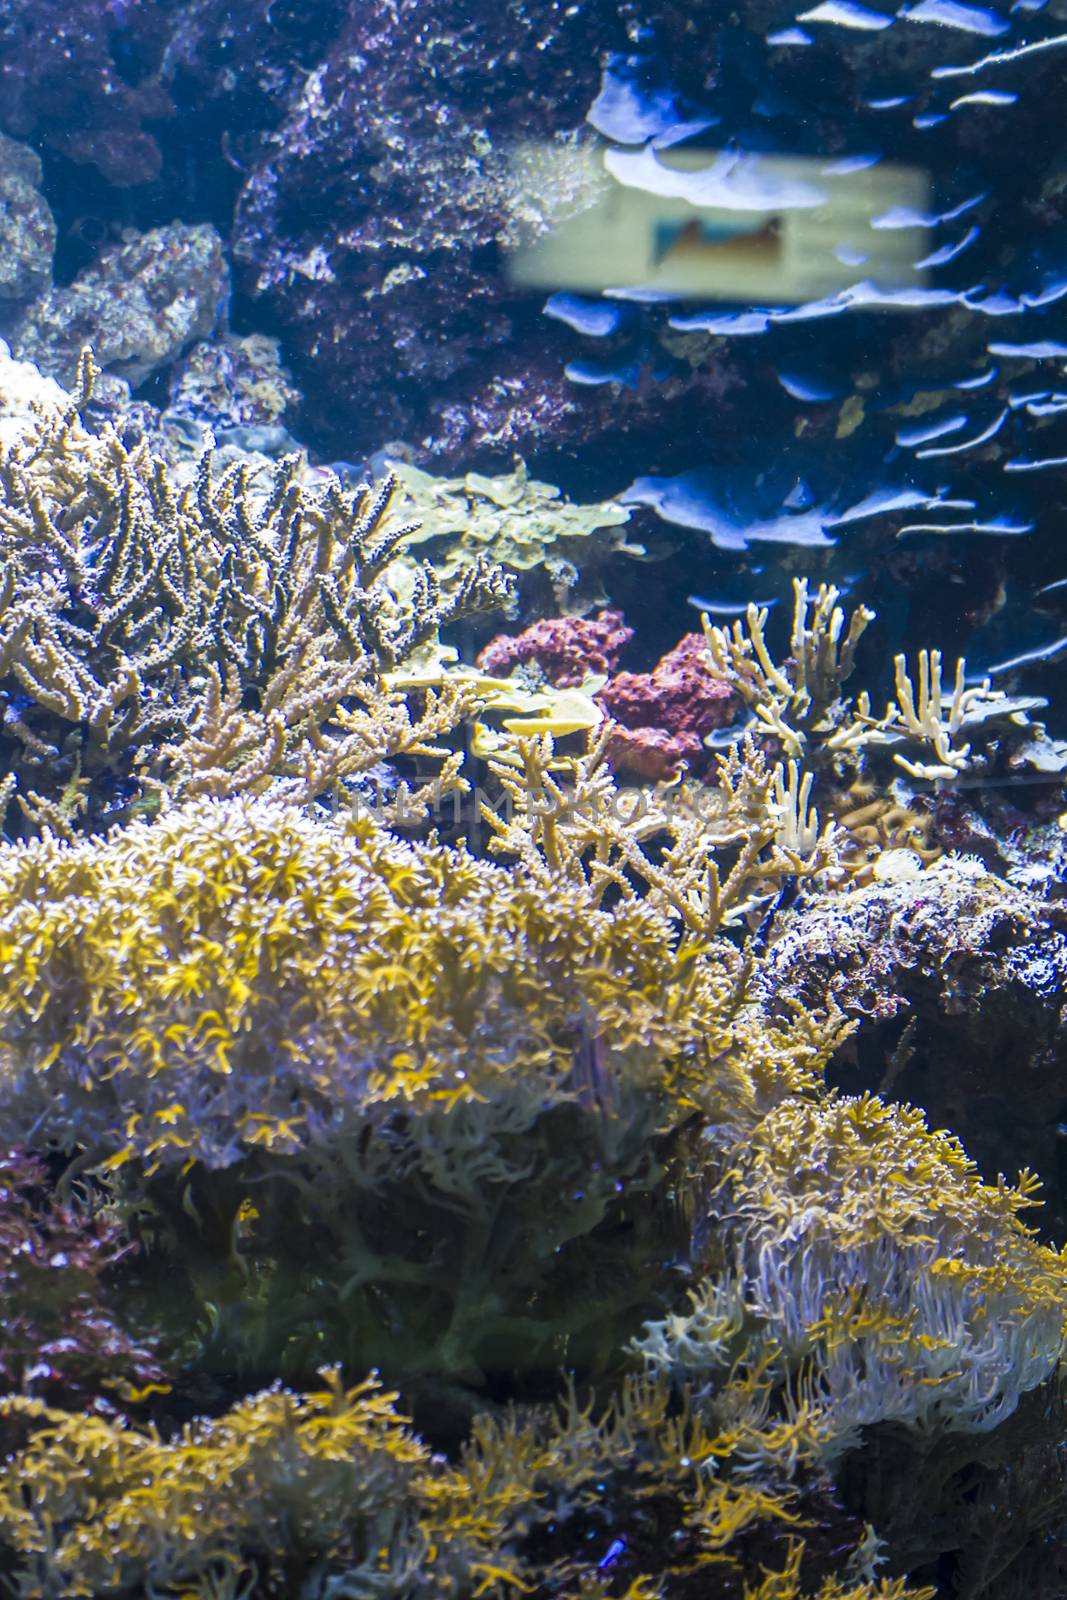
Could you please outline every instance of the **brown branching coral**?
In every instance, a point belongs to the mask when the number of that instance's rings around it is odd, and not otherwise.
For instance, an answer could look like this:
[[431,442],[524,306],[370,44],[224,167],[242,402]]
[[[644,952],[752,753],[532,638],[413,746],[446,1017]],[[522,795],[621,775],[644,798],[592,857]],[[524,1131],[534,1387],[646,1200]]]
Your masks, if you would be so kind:
[[890,754],[889,777],[894,766],[909,777],[927,782],[956,780],[966,771],[986,769],[991,755],[973,747],[969,734],[995,731],[1015,747],[1042,730],[1030,724],[1025,713],[1045,703],[1037,700],[1014,701],[992,689],[988,680],[968,686],[964,659],[957,662],[950,691],[944,688],[941,651],[920,649],[914,676],[903,653],[894,658],[896,700],[890,700],[882,717],[875,716],[866,690],[849,699],[841,690],[854,669],[857,645],[875,613],[860,605],[847,621],[837,588],[824,584],[810,597],[806,580],[794,580],[794,611],[789,658],[779,666],[770,655],[765,636],[768,612],[749,605],[745,620],[725,629],[704,618],[705,637],[712,664],[751,707],[760,732],[768,734],[785,754],[820,769],[857,770],[882,752]]
[[[800,776],[795,763],[773,768],[749,739],[720,759],[716,786],[705,792],[666,787],[653,805],[641,791],[620,792],[605,760],[612,728],[607,723],[581,758],[553,761],[552,739],[518,741],[513,751],[490,761],[507,803],[504,816],[483,803],[482,814],[494,832],[488,848],[493,854],[516,858],[536,879],[584,884],[599,904],[610,890],[627,901],[647,903],[680,922],[692,937],[708,937],[743,920],[788,880],[811,877],[831,869],[836,859],[833,828],[823,828],[810,802],[810,780]],[[645,850],[647,840],[657,840],[657,851]]]
[[91,394],[95,368],[84,353],[76,393],[61,412],[38,411],[36,425],[0,453],[0,685],[5,798],[14,790],[26,820],[64,834],[140,793],[258,792],[280,777],[295,796],[311,797],[399,751],[431,755],[435,738],[461,718],[468,703],[462,691],[444,693],[413,719],[381,679],[454,617],[507,601],[509,582],[483,561],[473,563],[446,595],[429,563],[414,566],[409,595],[399,601],[383,577],[412,527],[383,525],[394,481],[347,491],[331,478],[323,488],[302,481],[297,457],[281,462],[267,490],[253,486],[247,466],[238,464],[213,477],[210,454],[202,460],[195,482],[180,489],[144,444],[128,451],[112,429],[95,439],[82,430],[77,414]]
[[930,819],[910,806],[913,784],[927,789],[999,770],[1011,770],[1026,750],[1036,753],[1045,731],[1027,715],[1045,701],[1014,700],[992,689],[988,680],[968,686],[964,660],[957,663],[950,691],[944,687],[941,652],[921,649],[913,675],[903,654],[894,657],[895,696],[878,717],[865,690],[851,698],[842,689],[854,669],[857,646],[875,614],[861,605],[847,619],[836,588],[823,584],[810,596],[806,580],[794,580],[795,604],[788,659],[779,665],[771,656],[765,637],[768,611],[750,605],[745,618],[728,629],[703,620],[711,664],[747,703],[753,715],[753,733],[800,767],[809,792],[841,825],[842,862],[854,876],[870,877],[872,847],[914,850],[920,861],[933,860],[940,853]]
[[714,667],[752,709],[765,731],[773,734],[787,755],[796,758],[805,754],[812,734],[832,734],[839,720],[841,688],[853,670],[857,643],[875,614],[866,607],[857,608],[846,629],[844,612],[838,604],[839,590],[822,584],[813,598],[809,598],[806,580],[794,580],[795,604],[788,663],[780,666],[772,660],[764,634],[769,612],[750,604],[744,623],[737,621],[728,630],[703,619],[707,647]]

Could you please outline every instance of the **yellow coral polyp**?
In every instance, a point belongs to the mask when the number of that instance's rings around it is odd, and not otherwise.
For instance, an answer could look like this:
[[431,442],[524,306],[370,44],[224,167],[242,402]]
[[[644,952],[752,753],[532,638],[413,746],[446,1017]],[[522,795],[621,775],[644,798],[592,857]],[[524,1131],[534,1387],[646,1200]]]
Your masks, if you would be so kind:
[[780,1353],[824,1427],[822,1440],[814,1439],[813,1459],[831,1462],[855,1441],[856,1428],[888,1419],[929,1429],[985,1431],[1012,1413],[1021,1395],[1045,1382],[1057,1368],[1067,1328],[1067,1256],[1039,1244],[1018,1216],[1033,1201],[1034,1177],[1024,1171],[1017,1186],[984,1183],[955,1138],[928,1129],[919,1111],[866,1096],[827,1095],[807,1101],[794,1097],[773,1108],[738,1144],[725,1148],[715,1214],[725,1218],[722,1247],[734,1264],[728,1282],[732,1301],[745,1309],[751,1331],[741,1338],[739,1321],[726,1325],[712,1314],[728,1300],[713,1279],[694,1294],[692,1315],[652,1325],[639,1345],[652,1369],[669,1371],[682,1382],[725,1370],[730,1360],[756,1362],[765,1346]]
[[[696,855],[690,885],[670,883],[620,823],[614,846],[592,818],[589,844],[567,844],[569,824],[557,828],[551,850],[578,849],[562,883],[533,839],[529,858],[510,868],[477,857],[463,846],[404,843],[364,816],[327,823],[267,801],[196,802],[92,842],[39,841],[0,848],[0,925],[15,953],[0,976],[0,1100],[51,1099],[63,1077],[68,1123],[56,1135],[102,1149],[101,1160],[133,1144],[156,1165],[196,1158],[226,1164],[241,1146],[293,1151],[305,1143],[311,1099],[346,1105],[355,1117],[389,1105],[442,1110],[482,1105],[534,1119],[546,1104],[588,1100],[575,1063],[591,1044],[613,1081],[647,1100],[651,1132],[703,1107],[740,1107],[775,1079],[794,1083],[831,1043],[807,1018],[780,1030],[761,1025],[738,1005],[734,950],[699,932],[705,866]],[[611,911],[602,904],[606,884],[622,880],[607,851],[630,871],[647,871],[653,890],[644,900],[629,891]]]
[[22,1419],[36,1426],[28,1444],[0,1467],[0,1537],[25,1563],[22,1587],[25,1594],[94,1596],[104,1592],[209,1593],[211,1571],[230,1568],[245,1579],[291,1576],[295,1564],[330,1557],[357,1565],[365,1545],[392,1547],[400,1506],[431,1457],[395,1409],[396,1397],[372,1378],[345,1390],[337,1370],[329,1369],[323,1391],[298,1396],[276,1386],[245,1400],[221,1417],[188,1425],[166,1443],[152,1427],[142,1432],[94,1416],[69,1414],[15,1396],[0,1401],[0,1417]]

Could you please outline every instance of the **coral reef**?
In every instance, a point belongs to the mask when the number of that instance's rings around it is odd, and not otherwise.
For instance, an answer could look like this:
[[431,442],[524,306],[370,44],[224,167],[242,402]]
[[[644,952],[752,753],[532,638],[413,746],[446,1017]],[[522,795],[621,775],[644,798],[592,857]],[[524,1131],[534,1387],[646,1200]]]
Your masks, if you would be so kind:
[[[0,333],[0,450],[0,1588],[40,1600],[1061,1600],[1067,1586],[1067,1112],[1062,1089],[1067,1011],[1067,742],[1060,736],[1067,576],[1055,564],[1062,515],[1065,195],[1059,129],[1064,0],[741,6],[714,16],[675,0],[248,0],[4,0],[0,24]],[[875,217],[877,234],[917,266],[907,286],[882,285],[874,255],[844,246],[816,298],[667,301],[647,284],[527,289],[508,256],[616,182],[664,197],[705,149],[750,206],[771,157],[818,158],[821,194],[914,176],[913,204]]]
[[[268,483],[254,489],[240,462],[213,478],[210,453],[201,458],[194,481],[180,488],[143,444],[128,450],[111,427],[95,438],[82,429],[77,413],[91,395],[94,368],[86,354],[79,369],[78,392],[63,407],[41,408],[0,460],[0,522],[6,553],[2,594],[3,800],[16,798],[27,821],[66,833],[83,818],[91,827],[123,807],[164,794],[260,792],[280,779],[288,792],[312,799],[380,761],[403,752],[434,758],[436,738],[460,720],[467,706],[462,690],[431,697],[415,718],[380,679],[453,617],[508,600],[506,577],[477,557],[446,595],[429,563],[411,564],[407,597],[396,600],[382,577],[411,528],[381,528],[393,483],[344,491],[331,476],[320,489],[301,483],[297,457],[277,464]],[[459,759],[440,755],[453,778]]]
[[[903,907],[878,936],[886,1006],[905,985],[904,929],[924,983],[965,983],[964,947],[979,951],[995,1007],[999,911],[1014,929],[1025,893],[948,862],[849,892],[837,824],[820,822],[812,795],[856,771],[856,752],[958,782],[988,691],[941,693],[933,656],[880,718],[842,693],[854,640],[830,590],[809,601],[800,586],[791,661],[775,665],[758,618],[709,640],[710,656],[761,726],[713,758],[705,785],[624,794],[607,765],[614,725],[606,721],[583,756],[566,756],[547,734],[511,740],[488,758],[493,788],[476,796],[486,847],[402,839],[363,808],[316,814],[283,788],[176,804],[94,839],[43,838],[0,846],[0,1107],[11,1132],[69,1159],[141,1246],[135,1273],[119,1271],[111,1301],[181,1357],[150,1408],[164,1418],[196,1372],[215,1417],[174,1431],[15,1396],[0,1405],[19,1442],[0,1477],[0,1548],[29,1593],[169,1586],[207,1595],[374,1583],[382,1594],[622,1594],[668,1600],[706,1595],[900,1600],[937,1591],[874,1575],[881,1548],[866,1516],[879,1491],[851,1466],[864,1432],[894,1428],[922,1443],[950,1496],[959,1435],[992,1437],[1055,1380],[1064,1334],[1064,1261],[1020,1222],[1035,1180],[984,1182],[960,1145],[908,1106],[823,1085],[868,1023],[860,987],[878,906]],[[299,1396],[275,1388],[241,1398],[266,1373],[305,1385],[324,1359],[401,1384],[421,1429],[448,1445],[435,1457],[372,1382]],[[372,611],[354,660],[372,656],[380,682],[442,670]],[[906,894],[923,882],[960,886],[952,952],[917,949],[923,919]],[[205,468],[178,506],[215,526],[219,494]],[[28,418],[26,438],[79,427],[70,408]],[[293,468],[281,468],[274,499],[306,508]],[[235,508],[222,522],[253,540],[258,524]],[[1023,1499],[1018,1513],[1038,1538],[1048,1519]],[[1027,961],[1013,934],[1003,988]],[[577,1380],[554,1407],[561,1357]],[[390,556],[377,508],[364,533]]]

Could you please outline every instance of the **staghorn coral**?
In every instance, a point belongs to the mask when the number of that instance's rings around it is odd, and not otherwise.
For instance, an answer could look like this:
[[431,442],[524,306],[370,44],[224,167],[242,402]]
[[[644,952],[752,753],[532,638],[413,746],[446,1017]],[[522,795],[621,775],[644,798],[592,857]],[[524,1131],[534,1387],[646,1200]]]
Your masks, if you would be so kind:
[[838,859],[833,825],[824,828],[810,800],[810,776],[801,776],[795,763],[773,767],[748,738],[719,759],[714,787],[705,790],[667,785],[652,800],[645,791],[620,792],[605,760],[614,729],[606,723],[581,759],[555,759],[551,737],[519,742],[516,749],[498,752],[490,766],[505,795],[504,814],[482,802],[482,816],[493,832],[489,852],[515,858],[537,879],[588,883],[600,901],[608,890],[658,906],[697,936],[740,926],[788,884],[835,874]]
[[[278,464],[267,491],[253,492],[246,466],[235,465],[213,480],[210,455],[203,457],[194,483],[179,489],[144,446],[128,451],[111,428],[93,439],[79,426],[78,411],[91,394],[94,370],[87,352],[81,361],[77,393],[62,410],[38,409],[33,423],[0,454],[0,686],[4,801],[16,794],[27,821],[62,833],[155,796],[263,790],[280,778],[288,794],[313,799],[383,759],[404,751],[439,759],[433,740],[460,721],[469,701],[448,688],[414,717],[380,679],[455,616],[507,600],[504,576],[477,560],[446,597],[428,563],[415,565],[407,601],[395,599],[382,577],[410,528],[382,528],[393,482],[343,492],[332,477],[318,490],[302,483],[296,457]],[[445,774],[454,779],[459,760],[445,757]]]
[[940,651],[920,649],[914,678],[903,653],[894,658],[895,697],[878,717],[865,690],[852,699],[841,691],[854,668],[857,645],[875,614],[861,605],[847,620],[835,587],[822,584],[811,597],[806,580],[794,580],[794,611],[788,660],[778,665],[770,655],[765,636],[768,611],[749,606],[745,620],[727,629],[703,620],[711,665],[753,711],[752,732],[806,768],[819,803],[834,816],[851,843],[842,840],[844,864],[859,882],[876,875],[880,850],[912,850],[922,862],[936,859],[941,850],[934,816],[915,804],[916,792],[953,786],[965,773],[969,780],[1041,770],[1059,748],[1029,716],[1046,702],[1033,698],[1012,698],[992,689],[989,680],[968,687],[965,660],[958,660],[950,692],[944,688]]
[[[857,645],[875,613],[860,605],[847,622],[836,587],[824,584],[810,597],[806,579],[794,580],[794,612],[788,661],[778,666],[771,657],[764,637],[768,612],[749,605],[744,624],[736,621],[728,631],[704,617],[705,638],[713,666],[751,708],[758,725],[788,756],[828,766],[871,761],[881,750],[891,754],[892,764],[914,780],[952,782],[966,772],[988,774],[996,764],[1009,767],[1037,756],[1044,729],[1030,722],[1028,713],[1046,702],[1036,699],[1015,700],[991,688],[989,680],[968,687],[965,660],[957,661],[951,690],[944,689],[941,651],[922,649],[917,653],[917,676],[910,674],[905,654],[894,657],[896,700],[890,700],[882,717],[873,715],[869,693],[862,691],[852,701],[840,692],[854,669]],[[967,736],[981,733],[986,748],[976,750]]]
[[[769,611],[749,605],[745,619],[726,630],[703,617],[708,654],[715,669],[751,708],[763,730],[773,736],[788,757],[805,756],[811,736],[818,733],[828,740],[838,733],[846,710],[840,695],[841,687],[852,673],[858,641],[874,616],[866,606],[857,608],[845,629],[845,612],[836,604],[840,594],[834,586],[821,585],[813,599],[809,599],[806,579],[794,580],[795,605],[788,661],[780,667],[772,660],[764,637]],[[859,711],[869,713],[869,702],[861,701]]]

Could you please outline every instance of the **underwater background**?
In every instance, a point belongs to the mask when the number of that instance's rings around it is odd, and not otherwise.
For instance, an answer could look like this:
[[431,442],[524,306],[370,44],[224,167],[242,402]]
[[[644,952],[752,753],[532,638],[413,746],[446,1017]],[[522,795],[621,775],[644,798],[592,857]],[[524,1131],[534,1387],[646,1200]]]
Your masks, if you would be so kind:
[[1067,1598],[1067,137],[1065,0],[133,0],[0,0],[0,1590],[20,1600],[1025,1600]]

